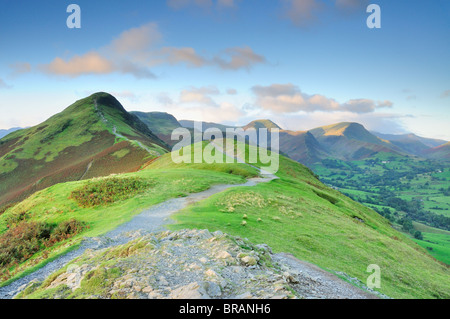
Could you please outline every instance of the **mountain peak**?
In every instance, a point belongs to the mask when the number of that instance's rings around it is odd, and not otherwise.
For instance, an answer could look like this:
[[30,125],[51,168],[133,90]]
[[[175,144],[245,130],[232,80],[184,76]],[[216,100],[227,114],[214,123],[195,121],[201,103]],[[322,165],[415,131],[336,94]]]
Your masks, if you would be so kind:
[[104,92],[96,92],[87,98],[93,100],[91,101],[96,101],[98,105],[101,105],[110,108],[118,110],[122,112],[126,112],[126,111],[120,102],[112,95],[108,93]]
[[361,135],[367,136],[368,134],[371,135],[365,128],[364,126],[358,123],[354,122],[342,122],[338,123],[321,127],[311,130],[311,132],[315,135],[323,136],[321,135],[328,136],[345,136],[351,138],[357,137],[361,137]]
[[272,121],[268,119],[263,119],[261,120],[256,120],[251,122],[244,127],[244,129],[254,128],[255,129],[265,128],[270,129],[281,129],[282,128]]

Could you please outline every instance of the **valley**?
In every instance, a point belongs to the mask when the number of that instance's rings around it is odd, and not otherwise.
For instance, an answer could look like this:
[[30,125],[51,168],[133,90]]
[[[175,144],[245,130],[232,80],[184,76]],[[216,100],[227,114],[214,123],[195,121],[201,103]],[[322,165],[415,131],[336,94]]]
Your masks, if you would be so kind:
[[[449,177],[450,167],[445,163],[411,157],[395,156],[388,154],[379,154],[366,160],[346,162],[331,159],[315,165],[313,169],[321,178],[323,182],[331,186],[353,199],[373,209],[391,221],[396,228],[415,239],[422,247],[427,248],[434,257],[448,264],[450,261],[448,251],[449,247],[450,212],[449,193],[450,181]],[[440,232],[441,236],[433,236],[433,230]]]

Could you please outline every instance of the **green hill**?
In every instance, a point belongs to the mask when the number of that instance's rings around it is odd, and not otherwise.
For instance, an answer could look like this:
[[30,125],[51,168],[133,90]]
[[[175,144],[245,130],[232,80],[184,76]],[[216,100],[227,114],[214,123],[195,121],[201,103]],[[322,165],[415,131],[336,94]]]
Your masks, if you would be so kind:
[[[382,278],[380,292],[395,298],[450,298],[449,268],[438,262],[422,248],[407,237],[393,229],[388,221],[373,211],[321,183],[307,167],[282,156],[278,173],[279,179],[249,187],[232,188],[212,196],[181,211],[175,217],[177,223],[169,226],[176,229],[187,228],[208,229],[212,231],[220,230],[232,235],[250,239],[254,244],[267,243],[277,252],[288,252],[300,259],[311,262],[344,278],[355,278],[364,283],[370,274],[365,271],[370,264],[380,265]],[[45,246],[26,261],[8,270],[15,276],[78,244],[83,236],[98,236],[126,221],[146,208],[171,198],[206,189],[214,184],[242,183],[244,178],[254,176],[257,170],[244,164],[176,164],[172,162],[170,154],[165,154],[137,172],[116,176],[112,184],[106,178],[58,184],[37,193],[0,215],[0,236],[8,231],[7,224],[14,220],[23,220],[28,223],[39,222],[61,225],[75,218],[77,222],[89,227],[67,239],[47,248]],[[101,202],[84,208],[77,200],[84,191],[87,199],[91,190],[99,191],[104,187],[114,193],[112,202],[106,197],[97,197]],[[121,196],[118,187],[123,184],[139,186],[130,196]]]
[[23,128],[15,127],[15,128],[7,129],[0,129],[0,139],[15,131],[20,130]]
[[34,192],[57,183],[62,182],[137,170],[146,161],[156,157],[165,152],[166,144],[157,137],[135,116],[128,113],[114,97],[106,93],[96,93],[73,104],[60,113],[53,116],[44,122],[36,126],[14,132],[0,140],[0,207],[8,203],[22,199]]
[[372,132],[373,134],[382,139],[390,142],[403,150],[404,152],[418,156],[423,156],[424,152],[431,148],[437,147],[446,143],[446,141],[437,139],[424,138],[411,133],[409,134],[400,134],[396,135],[392,134],[384,134],[376,132]]
[[329,156],[328,152],[324,149],[310,132],[292,131],[280,131],[280,137],[279,141],[280,145],[280,151],[288,155],[292,159],[301,163],[305,165],[310,165],[328,157]]
[[450,142],[447,143],[431,149],[426,150],[422,153],[425,157],[433,159],[442,160],[450,160]]
[[355,160],[367,158],[381,152],[392,153],[398,154],[402,151],[398,147],[387,141],[382,140],[369,132],[361,124],[345,122],[317,128],[310,131],[321,145],[331,155],[335,158],[346,160]]
[[277,129],[281,130],[281,127],[280,127],[275,123],[273,121],[266,119],[262,119],[264,120],[256,120],[251,122],[242,128],[246,130],[252,128],[253,128],[257,130],[261,128],[273,129]]
[[146,124],[149,129],[162,140],[169,145],[173,145],[175,143],[171,139],[171,135],[173,130],[182,126],[173,115],[163,112],[147,112],[149,113],[141,112],[129,112],[132,114],[136,115],[142,122]]

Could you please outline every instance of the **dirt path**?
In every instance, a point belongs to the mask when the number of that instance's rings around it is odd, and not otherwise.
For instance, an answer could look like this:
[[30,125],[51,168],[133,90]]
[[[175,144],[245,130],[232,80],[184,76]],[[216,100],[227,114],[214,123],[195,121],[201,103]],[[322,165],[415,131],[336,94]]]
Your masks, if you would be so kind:
[[291,283],[291,287],[301,295],[304,299],[380,299],[375,294],[358,288],[344,281],[338,277],[314,265],[300,260],[294,257],[293,255],[284,253],[278,253],[273,256],[273,260],[282,265],[289,274],[295,278],[294,282]]
[[93,161],[90,161],[92,162],[88,162],[90,163],[88,164],[86,169],[82,176],[81,176],[79,180],[82,180],[86,175],[90,169],[93,163]]
[[[244,184],[236,185],[230,184],[213,186],[207,190],[184,197],[171,199],[147,209],[128,222],[100,237],[94,238],[86,238],[79,248],[64,255],[49,263],[42,268],[0,289],[0,299],[10,299],[25,288],[31,281],[42,281],[54,272],[62,268],[71,261],[84,253],[87,249],[98,250],[124,244],[139,236],[164,230],[164,226],[171,222],[170,215],[192,204],[208,198],[213,195],[234,187],[250,187],[265,182],[269,182],[279,177],[256,167],[263,177],[250,179]],[[357,299],[378,298],[372,294],[348,284],[339,278],[311,264],[303,262],[288,254],[274,254],[274,260],[283,265],[289,278],[295,278],[291,285],[303,298],[328,298],[337,299],[344,298]],[[216,148],[223,152],[217,145]]]
[[170,215],[192,204],[210,197],[227,189],[235,187],[245,187],[254,186],[263,182],[268,182],[277,177],[273,176],[267,176],[264,178],[257,178],[249,179],[245,184],[233,184],[215,185],[204,191],[199,193],[195,193],[183,198],[174,198],[154,206],[144,211],[125,224],[121,225],[103,236],[96,238],[86,238],[79,248],[60,257],[34,272],[26,276],[15,281],[9,285],[0,288],[0,299],[9,299],[25,288],[27,284],[34,280],[42,281],[52,273],[60,269],[75,258],[80,256],[88,249],[96,250],[115,246],[126,243],[134,238],[135,233],[144,234],[164,230],[164,225],[170,223]]

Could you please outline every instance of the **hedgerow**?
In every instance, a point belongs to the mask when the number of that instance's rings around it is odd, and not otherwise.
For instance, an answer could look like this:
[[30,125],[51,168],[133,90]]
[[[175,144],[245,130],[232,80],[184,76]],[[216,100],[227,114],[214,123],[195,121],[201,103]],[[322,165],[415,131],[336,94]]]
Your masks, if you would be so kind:
[[72,191],[70,198],[74,200],[82,207],[86,208],[113,203],[117,201],[126,199],[143,192],[153,185],[150,181],[137,178],[107,178],[102,180],[88,181],[84,186],[79,189]]

